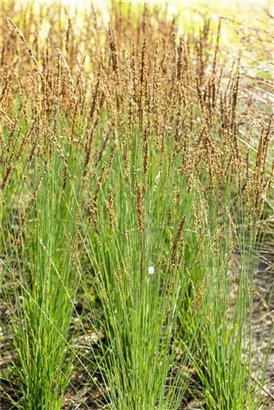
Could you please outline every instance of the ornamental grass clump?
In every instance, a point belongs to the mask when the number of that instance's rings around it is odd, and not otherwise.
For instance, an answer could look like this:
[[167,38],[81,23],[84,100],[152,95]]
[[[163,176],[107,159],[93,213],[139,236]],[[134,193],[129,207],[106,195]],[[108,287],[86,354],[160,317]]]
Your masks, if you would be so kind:
[[268,352],[262,365],[254,371],[252,332],[254,274],[258,260],[256,249],[261,238],[263,219],[267,223],[272,204],[273,159],[271,155],[273,128],[272,117],[267,105],[261,110],[246,94],[247,78],[242,71],[245,61],[240,49],[232,56],[227,53],[222,40],[222,27],[230,23],[222,18],[215,22],[204,16],[200,24],[179,32],[176,20],[157,7],[144,6],[141,12],[125,4],[111,4],[108,24],[100,11],[88,6],[80,12],[81,28],[76,16],[69,16],[63,5],[41,3],[38,14],[31,3],[24,11],[14,2],[4,3],[2,20],[1,165],[1,257],[4,310],[4,335],[12,334],[12,338],[5,348],[3,387],[5,399],[17,408],[33,410],[56,410],[64,408],[106,408],[125,410],[190,408],[195,400],[204,409],[232,410],[261,408],[271,396],[264,381]]

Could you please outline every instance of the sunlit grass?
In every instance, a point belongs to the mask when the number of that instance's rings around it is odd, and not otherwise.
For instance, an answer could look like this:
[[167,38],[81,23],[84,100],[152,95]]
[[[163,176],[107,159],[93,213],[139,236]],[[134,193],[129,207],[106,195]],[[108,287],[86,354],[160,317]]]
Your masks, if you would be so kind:
[[268,100],[273,81],[270,39],[259,16],[271,23],[271,15],[249,12],[255,16],[243,26],[239,11],[243,6],[234,2],[226,12],[222,3],[170,3],[168,9],[137,4],[96,2],[94,10],[87,2],[73,4],[9,2],[5,4],[2,25],[2,101],[0,233],[5,350],[3,390],[6,399],[20,410],[59,410],[66,407],[123,410],[175,410],[199,403],[200,408],[208,410],[260,410],[270,398],[265,376],[269,350],[263,352],[260,367],[256,362],[252,338],[253,320],[254,275],[259,258],[257,250],[273,232],[270,221],[273,216],[273,128],[270,122],[272,110]]

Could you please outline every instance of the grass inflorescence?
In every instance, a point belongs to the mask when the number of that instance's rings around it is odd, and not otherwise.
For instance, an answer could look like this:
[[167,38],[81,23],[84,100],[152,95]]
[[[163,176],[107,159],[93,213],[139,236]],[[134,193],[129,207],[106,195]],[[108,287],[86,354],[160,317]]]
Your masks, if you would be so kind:
[[[20,9],[14,1],[3,6],[1,77],[1,201],[0,205],[1,235],[1,279],[3,303],[3,337],[5,341],[2,383],[5,402],[16,408],[28,410],[91,409],[139,410],[192,408],[228,410],[259,410],[273,399],[266,376],[271,342],[270,332],[259,367],[255,362],[253,336],[255,280],[254,276],[259,259],[258,250],[273,234],[273,116],[269,102],[273,80],[268,72],[265,79],[247,75],[247,59],[239,46],[234,55],[227,53],[222,35],[223,26],[236,23],[220,17],[217,22],[202,14],[198,23],[179,30],[178,19],[167,14],[166,9],[145,5],[134,11],[131,4],[112,4],[109,10],[109,23],[93,5],[70,17],[62,4],[40,4],[38,13],[32,4]],[[238,26],[237,42],[245,41]],[[269,49],[266,44],[264,59],[269,59]],[[264,318],[273,317],[267,311]]]

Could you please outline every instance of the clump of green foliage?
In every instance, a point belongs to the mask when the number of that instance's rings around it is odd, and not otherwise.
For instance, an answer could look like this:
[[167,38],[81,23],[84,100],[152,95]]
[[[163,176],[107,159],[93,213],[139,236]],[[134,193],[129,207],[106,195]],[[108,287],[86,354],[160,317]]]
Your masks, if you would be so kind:
[[[4,8],[5,18],[2,22],[2,67],[1,202],[0,206],[2,279],[6,329],[10,330],[13,340],[8,348],[13,358],[5,366],[3,377],[5,397],[16,407],[27,410],[57,410],[63,408],[90,408],[95,403],[101,408],[122,410],[183,409],[194,399],[205,409],[233,410],[261,408],[265,369],[264,363],[257,369],[255,383],[252,356],[252,317],[253,277],[257,261],[255,250],[266,205],[271,206],[269,199],[274,168],[269,162],[269,148],[272,132],[271,116],[244,97],[245,79],[241,75],[242,60],[240,54],[228,61],[221,41],[223,21],[211,29],[210,20],[204,17],[201,27],[190,27],[179,36],[175,21],[160,9],[144,6],[141,13],[133,13],[130,5],[112,5],[108,26],[99,11],[91,7],[81,13],[81,29],[76,16],[69,19],[62,5],[41,5],[37,15],[32,5],[18,11],[16,3],[10,2]],[[68,404],[71,393],[80,402]],[[83,389],[88,389],[91,400],[84,396]]]

